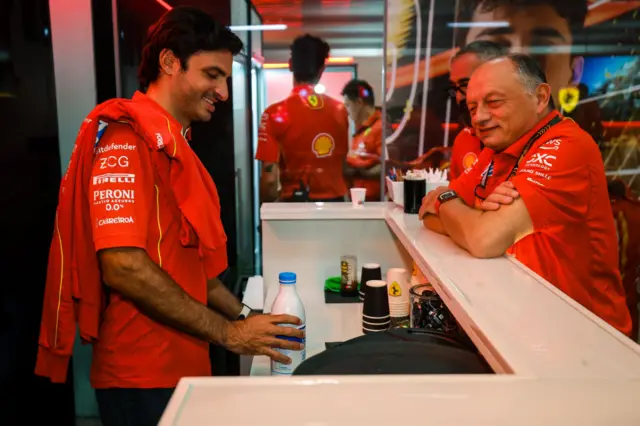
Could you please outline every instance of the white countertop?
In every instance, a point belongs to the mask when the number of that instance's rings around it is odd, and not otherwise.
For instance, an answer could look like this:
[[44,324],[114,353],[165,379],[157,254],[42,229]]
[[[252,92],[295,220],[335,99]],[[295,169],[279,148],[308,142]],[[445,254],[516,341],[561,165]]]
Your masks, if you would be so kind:
[[[348,376],[239,377],[185,378],[181,380],[159,425],[206,425],[212,422],[237,425],[380,426],[431,423],[443,426],[488,425],[495,426],[640,425],[640,347],[567,297],[550,284],[511,258],[475,259],[447,238],[424,229],[415,215],[407,215],[393,206],[370,204],[355,213],[347,203],[316,210],[312,207],[289,207],[298,213],[286,212],[286,206],[263,205],[264,220],[290,220],[296,241],[281,233],[272,233],[271,238],[281,238],[279,262],[289,263],[287,246],[293,244],[298,257],[293,256],[291,261],[307,260],[302,269],[312,268],[318,255],[333,257],[333,251],[312,251],[309,245],[297,245],[305,230],[316,230],[317,239],[328,233],[323,227],[303,221],[316,219],[338,223],[332,219],[352,219],[358,223],[348,226],[360,233],[364,222],[397,237],[396,245],[404,247],[428,276],[449,307],[496,372],[509,374],[483,375]],[[361,334],[361,304],[324,304],[322,283],[301,288],[300,292],[307,311],[307,357],[323,351],[325,342],[343,341]],[[269,360],[265,357],[255,357],[251,376],[269,375]],[[264,306],[268,310],[275,295],[266,293]],[[313,244],[333,244],[331,237]],[[386,220],[384,228],[369,219]],[[251,288],[259,288],[259,280],[253,279]],[[383,252],[371,252],[371,256],[384,256]]]
[[[405,248],[432,282],[445,302],[496,372],[539,377],[601,377],[640,378],[640,347],[514,259],[507,256],[494,259],[477,259],[445,237],[425,229],[415,215],[407,215],[392,203],[369,203],[362,209],[356,209],[347,203],[326,203],[320,211],[311,205],[292,205],[288,204],[265,204],[262,209],[264,220],[282,220],[351,218],[358,219],[379,217],[384,219]],[[308,357],[323,350],[325,341],[343,341],[360,334],[360,313],[355,309],[361,305],[326,305],[322,295],[322,283],[310,294],[301,295],[307,307]],[[269,364],[267,357],[258,357],[251,374],[268,374]],[[272,301],[275,295],[266,295],[266,300]]]
[[442,298],[496,372],[554,378],[565,377],[599,377],[640,378],[640,346],[633,342],[517,261],[507,256],[493,259],[477,259],[445,237],[425,229],[415,215],[405,215],[400,208],[390,208],[386,221],[422,270],[429,278]]
[[319,202],[315,203],[266,203],[261,206],[261,220],[320,220],[343,219],[384,219],[387,211],[387,202],[366,202],[364,207],[360,208],[354,208],[350,202],[338,203],[328,203]]
[[508,376],[452,376],[422,375],[418,376],[349,376],[244,378],[188,378],[181,381],[160,422],[160,426],[201,426],[214,424],[242,426],[385,426],[408,425],[470,426],[574,426],[637,426],[640,422],[640,381],[581,379],[573,380],[531,379]]

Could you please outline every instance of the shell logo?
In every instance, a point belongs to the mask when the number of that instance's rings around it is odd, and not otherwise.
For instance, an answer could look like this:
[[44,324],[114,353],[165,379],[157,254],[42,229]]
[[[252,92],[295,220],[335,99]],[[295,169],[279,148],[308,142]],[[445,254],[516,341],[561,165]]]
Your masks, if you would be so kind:
[[331,135],[325,133],[317,134],[312,143],[312,150],[316,156],[316,157],[321,158],[326,157],[331,155],[335,147],[335,142]]
[[472,152],[468,152],[463,158],[462,162],[463,170],[467,171],[471,169],[478,159],[477,155]]

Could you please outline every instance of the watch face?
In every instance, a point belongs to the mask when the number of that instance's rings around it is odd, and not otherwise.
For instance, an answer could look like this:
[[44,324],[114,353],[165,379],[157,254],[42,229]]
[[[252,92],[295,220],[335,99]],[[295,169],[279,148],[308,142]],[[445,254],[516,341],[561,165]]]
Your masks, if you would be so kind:
[[451,190],[447,190],[438,196],[438,200],[442,203],[448,201],[452,199],[457,198],[457,195],[455,191]]

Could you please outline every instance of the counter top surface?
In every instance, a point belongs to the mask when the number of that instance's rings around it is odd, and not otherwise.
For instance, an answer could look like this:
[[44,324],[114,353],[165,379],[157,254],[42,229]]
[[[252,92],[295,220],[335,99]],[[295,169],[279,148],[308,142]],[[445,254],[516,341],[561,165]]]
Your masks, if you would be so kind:
[[640,346],[633,342],[514,259],[505,256],[493,259],[477,259],[445,237],[425,229],[415,215],[405,215],[400,208],[389,208],[386,221],[422,270],[430,279],[449,308],[496,371],[541,377],[599,377],[640,378]]
[[384,219],[387,209],[387,202],[366,202],[364,206],[360,208],[354,208],[350,202],[338,203],[325,203],[320,202],[316,203],[266,203],[261,206],[261,220],[319,220],[342,219]]
[[602,380],[588,379],[566,380],[550,380],[520,378],[513,376],[421,376],[324,376],[252,378],[185,378],[179,383],[159,426],[194,426],[216,424],[279,426],[297,425],[320,426],[362,426],[419,425],[424,424],[466,426],[490,425],[495,426],[563,426],[567,425],[598,426],[604,425],[633,426],[640,425],[640,382],[628,380]]

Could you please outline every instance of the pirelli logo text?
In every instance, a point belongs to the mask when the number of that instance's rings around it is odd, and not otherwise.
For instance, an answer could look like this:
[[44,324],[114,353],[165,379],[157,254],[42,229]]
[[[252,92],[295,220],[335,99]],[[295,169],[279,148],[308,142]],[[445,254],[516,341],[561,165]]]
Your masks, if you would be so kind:
[[135,174],[125,173],[109,173],[93,177],[93,185],[98,185],[108,183],[135,183]]

